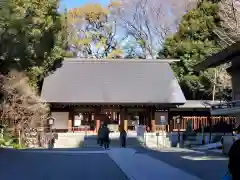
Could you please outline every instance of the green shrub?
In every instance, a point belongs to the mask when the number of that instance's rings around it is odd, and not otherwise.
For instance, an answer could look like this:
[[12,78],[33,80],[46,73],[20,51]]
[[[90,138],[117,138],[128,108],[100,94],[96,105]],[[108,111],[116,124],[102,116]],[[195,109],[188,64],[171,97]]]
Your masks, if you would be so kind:
[[23,144],[19,144],[16,143],[12,144],[12,147],[15,149],[24,149],[25,148]]
[[6,137],[6,139],[3,137],[1,137],[0,140],[0,147],[4,147],[11,146],[13,142],[13,140],[11,139],[7,139]]
[[7,133],[6,134],[3,130],[3,133],[0,134],[0,147],[12,147],[12,146],[16,140],[16,138],[14,138],[11,134]]

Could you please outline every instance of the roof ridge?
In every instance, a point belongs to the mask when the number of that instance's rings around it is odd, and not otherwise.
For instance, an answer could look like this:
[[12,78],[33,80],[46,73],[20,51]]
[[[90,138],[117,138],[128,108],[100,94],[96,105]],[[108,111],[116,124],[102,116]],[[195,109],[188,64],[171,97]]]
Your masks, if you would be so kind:
[[128,62],[141,63],[139,62],[144,63],[142,62],[147,63],[172,63],[180,60],[176,59],[98,59],[82,58],[64,58],[65,61],[74,62]]

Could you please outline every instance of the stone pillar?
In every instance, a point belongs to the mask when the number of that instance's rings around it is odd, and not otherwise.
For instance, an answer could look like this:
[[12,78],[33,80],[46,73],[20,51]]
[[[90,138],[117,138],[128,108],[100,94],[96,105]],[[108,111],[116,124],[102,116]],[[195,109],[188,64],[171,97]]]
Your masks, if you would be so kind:
[[73,111],[69,111],[68,124],[68,132],[72,132],[73,125],[74,117],[74,112]]

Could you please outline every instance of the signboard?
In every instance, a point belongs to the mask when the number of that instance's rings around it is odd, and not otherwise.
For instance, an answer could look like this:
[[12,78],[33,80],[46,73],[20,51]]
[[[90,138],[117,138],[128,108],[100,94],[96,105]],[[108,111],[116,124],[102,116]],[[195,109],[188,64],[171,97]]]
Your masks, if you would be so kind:
[[81,124],[81,120],[77,119],[75,119],[74,122],[74,126],[80,126]]
[[109,127],[110,132],[117,132],[119,128],[119,125],[117,124],[108,124],[108,129]]
[[40,131],[44,131],[44,127],[37,127],[37,131],[39,132]]
[[144,138],[145,128],[145,126],[141,125],[140,125],[136,126],[136,128],[137,136],[140,137]]
[[160,124],[163,125],[167,124],[167,121],[165,116],[160,116]]
[[80,114],[75,116],[74,119],[74,126],[81,126],[81,121],[83,120],[83,116],[81,112]]

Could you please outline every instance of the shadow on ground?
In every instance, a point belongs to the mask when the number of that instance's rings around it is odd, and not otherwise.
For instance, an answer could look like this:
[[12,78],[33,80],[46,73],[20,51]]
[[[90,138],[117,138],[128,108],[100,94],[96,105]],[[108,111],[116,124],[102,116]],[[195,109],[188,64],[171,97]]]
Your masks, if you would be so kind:
[[6,149],[4,150],[0,150],[0,170],[1,180],[67,180],[73,180],[77,179],[88,180],[109,180],[113,179],[118,180],[128,180],[126,176],[118,167],[107,154],[99,153],[95,153],[91,154],[83,152],[84,153],[72,153],[68,152],[66,153],[50,151],[50,152],[23,150],[12,150]]
[[[204,180],[217,180],[221,179],[224,174],[227,170],[227,158],[220,154],[212,152],[200,152],[177,148],[147,148],[144,143],[140,142],[137,137],[127,137],[127,146],[136,150],[136,153],[143,153],[148,155],[153,158],[160,160],[174,167],[201,178]],[[85,141],[81,141],[76,148],[54,148],[53,151],[90,151],[103,150],[97,143],[97,135],[89,135],[83,139]],[[110,148],[120,147],[120,143],[119,138],[111,138]],[[2,164],[1,160],[7,150],[0,150],[0,165]],[[18,156],[14,155],[10,157],[9,161],[13,161]],[[41,149],[35,149],[32,151],[38,151]],[[9,150],[8,153],[12,151],[14,150]],[[28,150],[20,150],[23,151],[30,151]]]

